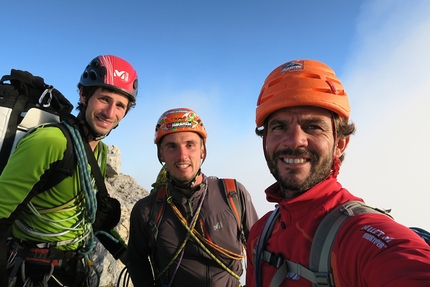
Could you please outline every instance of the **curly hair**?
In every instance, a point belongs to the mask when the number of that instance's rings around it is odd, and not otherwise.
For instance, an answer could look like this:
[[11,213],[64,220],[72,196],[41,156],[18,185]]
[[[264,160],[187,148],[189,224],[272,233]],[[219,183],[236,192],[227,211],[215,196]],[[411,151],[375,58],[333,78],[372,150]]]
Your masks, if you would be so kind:
[[[343,139],[347,138],[354,134],[356,130],[356,127],[354,123],[349,121],[347,118],[341,118],[336,114],[334,114],[334,118],[336,131],[337,135],[338,138]],[[343,153],[339,159],[342,163],[345,157],[345,153]]]

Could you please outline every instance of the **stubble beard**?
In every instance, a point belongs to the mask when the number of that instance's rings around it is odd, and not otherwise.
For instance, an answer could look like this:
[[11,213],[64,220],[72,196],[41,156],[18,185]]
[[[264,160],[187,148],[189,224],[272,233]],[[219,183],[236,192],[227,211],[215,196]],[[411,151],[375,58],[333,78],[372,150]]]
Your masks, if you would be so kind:
[[[97,115],[94,113],[92,113],[87,110],[86,112],[85,119],[87,123],[90,127],[91,128],[93,133],[98,136],[104,136],[110,133],[110,131],[114,128],[112,128],[107,131],[105,131],[105,129],[98,127],[95,122],[96,120]],[[118,124],[113,124],[113,127],[115,127],[119,124],[117,123]]]
[[[314,152],[288,148],[284,150],[275,152],[267,163],[272,174],[277,181],[279,183],[284,196],[288,198],[297,196],[302,194],[326,178],[330,174],[333,164],[333,154],[331,153],[322,158]],[[310,159],[311,168],[308,176],[302,181],[296,180],[295,175],[299,173],[299,170],[293,169],[288,172],[288,177],[282,177],[279,168],[276,163],[277,159],[280,155],[303,156],[309,157]]]
[[199,173],[199,168],[197,172],[193,172],[193,174],[191,175],[179,175],[169,171],[168,167],[166,167],[170,175],[170,178],[176,183],[184,186],[189,184],[193,181],[195,181]]

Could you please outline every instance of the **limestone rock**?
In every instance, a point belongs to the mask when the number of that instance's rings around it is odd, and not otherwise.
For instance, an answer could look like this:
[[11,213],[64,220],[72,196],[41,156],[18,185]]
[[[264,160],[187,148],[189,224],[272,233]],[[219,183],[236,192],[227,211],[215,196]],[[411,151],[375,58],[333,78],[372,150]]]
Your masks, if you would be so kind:
[[[126,243],[128,242],[130,213],[135,203],[140,199],[148,195],[150,193],[145,189],[138,185],[136,181],[131,176],[125,175],[120,173],[120,151],[118,147],[114,146],[109,146],[108,164],[107,171],[107,177],[105,182],[110,196],[119,200],[121,204],[121,213],[122,215],[119,223],[117,226],[117,230]],[[122,273],[124,266],[119,260],[115,260],[109,252],[98,242],[97,246],[92,254],[92,258],[98,271],[100,279],[100,287],[112,287],[116,286],[121,274],[122,274],[123,281],[126,274]],[[129,287],[133,286],[130,279]],[[122,283],[118,286],[123,286]]]
[[120,152],[119,148],[113,145],[109,146],[107,164],[106,175],[108,178],[117,176],[120,172],[121,165],[120,156]]

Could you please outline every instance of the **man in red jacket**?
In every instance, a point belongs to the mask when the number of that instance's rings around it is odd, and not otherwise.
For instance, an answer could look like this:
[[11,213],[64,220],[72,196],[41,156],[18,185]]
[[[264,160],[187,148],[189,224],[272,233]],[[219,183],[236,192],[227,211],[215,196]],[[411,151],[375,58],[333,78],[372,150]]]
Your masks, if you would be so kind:
[[[355,125],[349,122],[350,109],[347,95],[344,88],[332,69],[323,63],[312,60],[294,60],[280,66],[271,72],[264,83],[257,102],[256,116],[257,134],[262,137],[264,152],[268,168],[278,182],[266,189],[267,201],[278,203],[280,216],[275,221],[270,235],[265,242],[260,234],[265,234],[266,224],[272,212],[267,213],[252,227],[247,244],[247,261],[246,286],[317,286],[310,281],[318,281],[319,277],[304,268],[310,265],[311,246],[318,226],[328,213],[345,202],[363,200],[349,193],[336,179],[351,135],[355,132]],[[378,212],[359,214],[349,218],[340,228],[334,239],[331,251],[331,264],[332,272],[326,286],[386,286],[430,286],[430,249],[426,242],[410,229],[396,222],[384,214]]]

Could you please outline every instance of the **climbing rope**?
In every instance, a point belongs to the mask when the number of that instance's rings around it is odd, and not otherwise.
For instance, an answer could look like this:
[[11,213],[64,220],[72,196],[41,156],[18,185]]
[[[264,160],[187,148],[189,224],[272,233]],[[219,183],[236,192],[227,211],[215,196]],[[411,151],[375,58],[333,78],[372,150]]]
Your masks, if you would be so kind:
[[[167,266],[156,276],[156,280],[158,280],[168,269],[174,262],[181,252],[183,252],[186,244],[190,237],[191,233],[192,232],[188,232],[186,237],[181,245]],[[201,184],[204,189],[197,210],[191,221],[190,225],[190,229],[187,225],[187,230],[194,230],[194,228],[197,222],[197,219],[200,213],[207,190],[207,186],[206,182]],[[169,190],[168,186],[166,186],[167,194],[167,203],[174,206],[172,198],[170,194],[169,195]],[[175,272],[176,273],[178,267],[179,267],[181,260],[179,260]],[[169,287],[172,282],[174,277],[173,275],[170,283]],[[181,258],[182,260],[182,255]]]
[[[206,247],[195,233],[199,233],[193,228],[189,228],[186,223],[185,219],[180,212],[172,202],[171,205],[175,213],[183,226],[187,229],[188,233],[203,250],[215,261],[222,267],[230,274],[237,279],[240,280],[240,275],[239,275],[235,273],[230,269],[222,262]],[[235,253],[236,257],[232,257],[223,252],[223,254],[224,254],[230,258],[236,260],[240,260],[245,257],[236,254]],[[217,249],[221,251],[222,250],[227,250],[211,242],[210,246],[217,246]],[[204,240],[208,242],[210,241]],[[229,253],[231,253],[230,250]]]
[[97,203],[95,183],[88,168],[88,161],[81,135],[75,128],[71,126],[65,121],[62,122],[69,131],[73,141],[74,150],[76,155],[80,178],[81,178],[81,185],[86,201],[86,207],[85,211],[88,222],[85,225],[89,232],[85,243],[83,247],[79,252],[83,255],[86,261],[85,268],[89,275],[91,268],[92,268],[96,274],[97,278],[97,287],[99,281],[100,275],[94,267],[94,263],[90,258],[90,253],[93,248],[95,248],[95,235],[92,228],[92,224],[95,220],[97,208]]
[[241,260],[245,258],[245,256],[241,254],[238,254],[222,247],[209,240],[202,235],[195,229],[189,230],[189,228],[185,225],[186,221],[186,220],[182,215],[175,205],[172,202],[172,208],[177,216],[181,222],[187,229],[189,232],[193,232],[194,235],[198,237],[199,241],[203,241],[215,250],[221,253],[227,257],[234,260]]
[[158,174],[155,182],[151,185],[152,189],[151,189],[150,193],[155,193],[163,187],[167,182],[167,172],[164,165],[163,165]]

